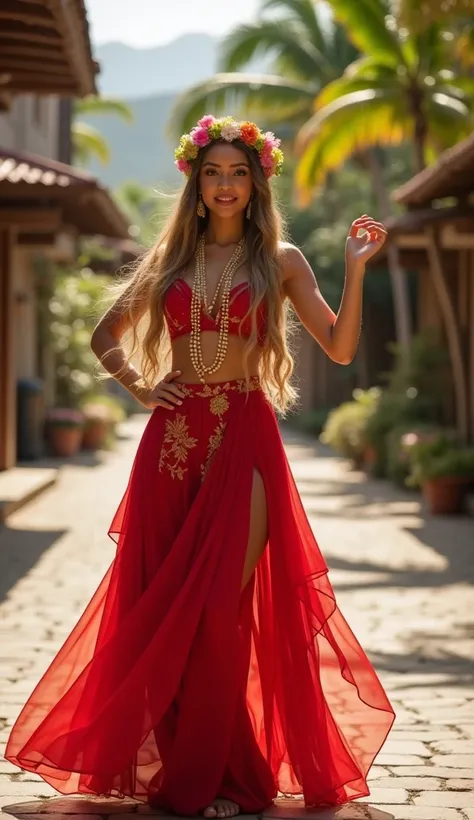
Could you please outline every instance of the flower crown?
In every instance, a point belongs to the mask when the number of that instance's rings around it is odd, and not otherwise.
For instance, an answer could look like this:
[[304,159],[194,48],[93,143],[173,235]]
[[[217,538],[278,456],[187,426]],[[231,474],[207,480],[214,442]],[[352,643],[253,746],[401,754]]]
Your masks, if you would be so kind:
[[246,121],[237,121],[231,117],[216,118],[211,115],[206,115],[198,121],[197,126],[193,128],[189,134],[185,134],[181,137],[179,146],[175,151],[175,164],[178,170],[190,176],[192,168],[192,162],[197,156],[200,148],[207,146],[213,140],[224,140],[230,143],[236,140],[240,140],[248,146],[256,150],[265,175],[267,179],[274,175],[280,175],[282,170],[284,156],[280,148],[281,141],[271,132],[263,133],[254,122]]

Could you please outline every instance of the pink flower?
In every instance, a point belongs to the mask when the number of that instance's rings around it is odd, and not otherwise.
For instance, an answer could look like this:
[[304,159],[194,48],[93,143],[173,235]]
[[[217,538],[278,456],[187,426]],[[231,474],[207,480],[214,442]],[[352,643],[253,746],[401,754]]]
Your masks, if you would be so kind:
[[271,148],[276,148],[280,147],[281,143],[280,139],[276,138],[273,132],[267,132],[264,134],[265,140],[265,147],[268,146]]
[[175,164],[179,171],[186,173],[188,173],[191,171],[191,167],[189,163],[184,159],[178,159],[175,163]]
[[206,128],[202,127],[197,127],[192,130],[190,135],[194,144],[200,148],[205,146],[209,144],[210,140],[209,134]]
[[260,154],[260,160],[261,164],[264,169],[268,169],[273,168],[274,162],[272,155],[269,151],[263,150]]
[[199,126],[206,129],[208,128],[216,121],[214,116],[209,114],[205,114],[198,122],[198,126]]

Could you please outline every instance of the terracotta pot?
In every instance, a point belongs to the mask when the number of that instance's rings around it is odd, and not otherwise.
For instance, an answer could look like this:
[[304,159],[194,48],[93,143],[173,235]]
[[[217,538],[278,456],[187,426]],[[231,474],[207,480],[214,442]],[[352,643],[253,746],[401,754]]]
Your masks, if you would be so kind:
[[437,514],[453,514],[462,512],[468,483],[464,477],[445,477],[428,480],[423,484],[423,495],[427,502],[432,513]]
[[48,437],[53,454],[62,457],[70,457],[76,454],[80,448],[82,437],[82,426],[52,424],[49,426]]
[[375,448],[372,444],[366,443],[364,447],[364,453],[363,455],[364,465],[368,470],[374,465],[377,459],[377,453]]
[[109,430],[109,422],[97,419],[87,421],[83,429],[82,448],[86,450],[97,450],[104,446]]

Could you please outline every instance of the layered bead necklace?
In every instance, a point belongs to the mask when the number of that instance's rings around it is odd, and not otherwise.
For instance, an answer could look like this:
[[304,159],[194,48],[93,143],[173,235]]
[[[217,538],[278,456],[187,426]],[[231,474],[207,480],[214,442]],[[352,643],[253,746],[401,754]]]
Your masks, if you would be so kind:
[[[193,366],[202,383],[205,383],[205,377],[216,372],[224,362],[228,346],[229,310],[232,279],[236,271],[241,264],[244,252],[244,239],[241,239],[226,266],[218,282],[212,301],[208,304],[206,274],[205,249],[205,239],[202,235],[198,242],[196,250],[196,264],[192,290],[191,315],[190,355]],[[212,312],[217,304],[221,293],[220,307],[215,320],[219,322],[219,333],[215,360],[209,365],[204,364],[201,341],[201,317],[202,305],[208,315],[212,316]]]

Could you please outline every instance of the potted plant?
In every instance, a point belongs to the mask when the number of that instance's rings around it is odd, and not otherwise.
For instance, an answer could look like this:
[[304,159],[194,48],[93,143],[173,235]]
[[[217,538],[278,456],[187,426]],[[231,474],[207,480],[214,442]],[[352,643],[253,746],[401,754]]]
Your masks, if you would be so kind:
[[353,401],[343,403],[329,413],[320,438],[322,442],[332,447],[341,455],[351,460],[354,467],[361,468],[364,462],[364,453],[366,445],[365,431],[368,420],[374,412],[379,399],[380,391],[375,387],[365,391],[356,388],[353,393]]
[[463,448],[447,435],[441,435],[436,439],[419,443],[410,448],[409,456],[411,469],[407,483],[411,485],[420,486],[431,511],[435,514],[450,514],[462,512],[467,488],[474,479],[474,448]]
[[97,450],[104,446],[110,431],[113,421],[112,415],[109,408],[104,405],[97,403],[85,404],[82,409],[84,417],[84,424],[82,438],[82,449],[89,450]]
[[83,415],[80,411],[68,408],[54,408],[47,413],[46,418],[46,428],[48,440],[53,454],[62,457],[71,457],[77,453],[81,444],[84,421]]

